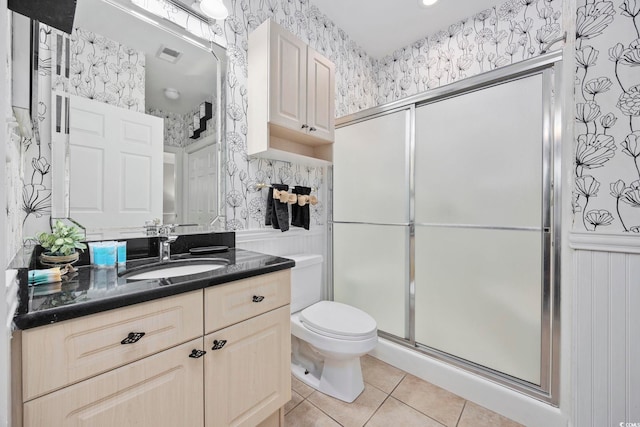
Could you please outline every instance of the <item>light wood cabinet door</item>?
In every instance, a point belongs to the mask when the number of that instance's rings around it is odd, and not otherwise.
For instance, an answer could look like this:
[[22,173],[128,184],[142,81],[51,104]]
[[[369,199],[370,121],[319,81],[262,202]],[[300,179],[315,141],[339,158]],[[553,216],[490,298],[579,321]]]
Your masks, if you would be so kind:
[[307,100],[306,88],[307,84],[307,45],[303,42],[278,25],[271,25],[270,44],[270,92],[269,96],[270,102],[269,119],[272,123],[295,130],[306,131],[302,126],[306,124]]
[[205,356],[205,427],[226,426],[255,426],[267,418],[275,411],[289,401],[291,393],[290,366],[290,305],[277,309],[205,336],[204,349],[208,352]]
[[24,406],[24,427],[60,426],[115,427],[152,426],[156,427],[203,426],[203,367],[204,357],[196,358],[190,357],[193,349],[202,350],[202,337],[98,376],[28,402]]
[[290,279],[290,270],[288,269],[212,287],[205,289],[204,299],[205,321],[205,334],[212,332],[290,303],[291,290]]
[[307,114],[306,123],[309,127],[307,129],[310,135],[330,141],[334,141],[335,113],[335,66],[333,63],[313,49],[309,47],[307,51]]
[[[23,401],[27,401],[62,387],[121,366],[203,335],[203,324],[202,290],[160,299],[27,330],[22,333]],[[145,333],[124,343],[131,333]]]

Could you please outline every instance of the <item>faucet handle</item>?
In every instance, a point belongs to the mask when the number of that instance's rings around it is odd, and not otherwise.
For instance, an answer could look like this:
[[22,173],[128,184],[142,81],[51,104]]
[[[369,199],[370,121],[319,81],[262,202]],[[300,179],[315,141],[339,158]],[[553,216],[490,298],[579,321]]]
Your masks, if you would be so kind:
[[159,221],[155,220],[147,220],[149,221],[145,221],[144,225],[146,232],[147,235],[158,235],[160,226]]
[[173,232],[175,231],[176,225],[174,224],[162,224],[164,225],[160,225],[158,229],[158,233],[163,236],[167,236]]

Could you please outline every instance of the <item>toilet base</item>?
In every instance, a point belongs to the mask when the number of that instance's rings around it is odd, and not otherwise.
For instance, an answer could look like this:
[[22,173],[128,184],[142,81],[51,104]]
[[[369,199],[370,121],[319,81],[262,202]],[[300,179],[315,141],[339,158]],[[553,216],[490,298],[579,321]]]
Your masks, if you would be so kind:
[[361,394],[364,389],[364,385],[360,361],[360,357],[355,357],[344,360],[329,360],[325,359],[323,367],[320,373],[307,370],[304,366],[291,362],[291,368],[292,374],[298,379],[309,386],[323,393],[348,403],[352,402]]

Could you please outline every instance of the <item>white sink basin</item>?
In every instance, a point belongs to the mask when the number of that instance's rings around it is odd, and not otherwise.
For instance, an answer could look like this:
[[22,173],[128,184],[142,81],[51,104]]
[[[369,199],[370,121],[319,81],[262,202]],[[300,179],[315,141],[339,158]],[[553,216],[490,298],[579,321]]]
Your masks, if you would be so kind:
[[168,278],[202,273],[219,269],[227,266],[228,261],[221,259],[186,259],[151,265],[137,268],[129,272],[125,272],[122,276],[131,280],[142,280]]

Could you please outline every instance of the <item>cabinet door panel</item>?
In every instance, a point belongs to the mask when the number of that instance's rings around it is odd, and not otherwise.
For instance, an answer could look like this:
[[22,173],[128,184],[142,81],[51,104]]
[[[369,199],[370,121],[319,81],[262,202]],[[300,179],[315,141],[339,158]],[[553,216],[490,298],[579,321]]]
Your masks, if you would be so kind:
[[[205,336],[205,402],[205,425],[209,427],[218,426],[254,426],[266,418],[290,399],[290,306],[285,306]],[[223,340],[227,341],[220,349],[212,350],[214,339],[220,344]]]
[[316,137],[331,141],[334,139],[334,129],[335,115],[334,111],[335,95],[335,77],[334,64],[330,61],[311,48],[308,48],[307,53],[307,123],[309,126],[309,134]]
[[[109,370],[195,338],[202,335],[203,314],[202,309],[202,290],[171,297],[160,299],[132,306],[27,330],[23,332],[23,390],[24,402],[61,387]],[[145,332],[144,336],[134,343],[120,344],[131,332]]]
[[301,126],[306,120],[306,100],[307,47],[304,43],[277,25],[272,25],[271,49],[270,82],[271,89],[270,98],[270,122],[295,130],[301,130]]
[[203,426],[203,358],[189,358],[192,349],[202,349],[202,337],[192,341],[90,379],[28,402],[24,406],[24,426],[72,426],[103,427],[152,426],[158,427],[195,426]]

